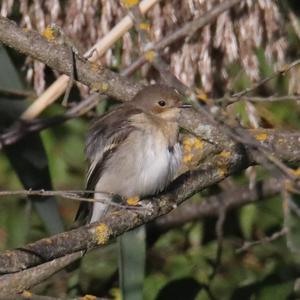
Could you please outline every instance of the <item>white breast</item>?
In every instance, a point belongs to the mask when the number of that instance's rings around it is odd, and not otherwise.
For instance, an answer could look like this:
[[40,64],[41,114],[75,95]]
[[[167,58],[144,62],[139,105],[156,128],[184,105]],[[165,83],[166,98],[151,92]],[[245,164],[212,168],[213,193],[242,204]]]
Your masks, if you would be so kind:
[[[137,129],[131,133],[109,160],[96,187],[97,191],[113,193],[118,194],[124,197],[141,197],[149,195],[154,195],[164,189],[174,177],[177,170],[180,164],[181,158],[181,149],[179,143],[176,143],[170,151],[169,145],[162,132],[154,134],[151,130],[143,131]],[[92,218],[91,222],[99,220],[108,207],[97,202],[94,206]]]
[[136,153],[136,163],[135,167],[136,175],[136,191],[131,192],[141,196],[152,195],[163,190],[173,178],[181,160],[181,149],[178,143],[174,145],[173,149],[169,150],[168,144],[157,137],[155,138],[150,135],[145,135],[143,145],[138,145],[140,146]]

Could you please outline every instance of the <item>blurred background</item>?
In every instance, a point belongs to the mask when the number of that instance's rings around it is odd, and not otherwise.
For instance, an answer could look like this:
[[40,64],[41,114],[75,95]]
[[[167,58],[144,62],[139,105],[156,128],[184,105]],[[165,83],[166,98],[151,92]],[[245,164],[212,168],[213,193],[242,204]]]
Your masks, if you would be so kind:
[[[300,298],[300,259],[299,218],[285,219],[282,198],[279,194],[228,212],[223,229],[224,233],[221,263],[214,275],[218,242],[215,229],[217,218],[211,217],[190,222],[162,233],[158,231],[149,236],[144,287],[144,299],[159,299],[295,299]],[[300,57],[300,7],[298,1],[246,0],[222,14],[215,21],[201,29],[191,36],[165,49],[162,53],[174,74],[189,87],[197,88],[199,100],[205,103],[245,89]],[[89,122],[95,115],[104,113],[116,101],[107,99],[99,104],[97,108],[84,116],[29,136],[6,148],[0,152],[0,190],[5,191],[25,189],[82,190],[85,186],[86,163],[84,153],[84,144]],[[50,23],[58,24],[82,54],[108,32],[126,13],[126,8],[117,0],[83,0],[79,1],[39,0],[1,0],[0,4],[1,14],[14,20],[22,27],[43,32]],[[72,224],[79,203],[72,200],[50,197],[46,199],[6,196],[0,198],[0,250],[15,248],[69,228]],[[51,84],[58,74],[41,63],[0,45],[0,128],[2,133],[9,128],[25,109]],[[254,102],[242,101],[227,106],[228,112],[235,115],[245,127],[284,129],[293,131],[300,130],[300,91],[299,83],[300,66],[296,65],[288,72],[278,76],[258,88],[253,95],[260,97],[287,96],[284,100],[275,102],[265,101]],[[118,257],[116,246],[113,242],[105,248],[92,251],[84,257],[78,269],[69,273],[60,272],[34,289],[35,293],[65,298],[88,294],[118,299],[117,265]],[[153,42],[159,41],[187,22],[205,14],[211,8],[220,4],[223,0],[165,0],[158,3],[146,14],[150,25]],[[99,61],[112,70],[119,72],[135,61],[141,52],[137,31],[131,28]],[[232,187],[247,187],[255,181],[268,179],[273,176],[262,167],[257,166],[228,179],[223,185],[211,188],[193,196],[190,201],[200,202],[207,197],[221,192]],[[235,252],[247,240],[258,240],[280,231],[285,222],[293,222],[294,233],[289,244],[285,237],[259,244],[239,253]],[[159,81],[159,73],[149,64],[145,64],[131,77],[148,82]],[[89,89],[77,83],[72,89],[68,105],[72,106],[89,95]],[[42,117],[56,116],[63,113],[65,109],[59,101],[44,111]],[[295,196],[295,203],[300,200]]]

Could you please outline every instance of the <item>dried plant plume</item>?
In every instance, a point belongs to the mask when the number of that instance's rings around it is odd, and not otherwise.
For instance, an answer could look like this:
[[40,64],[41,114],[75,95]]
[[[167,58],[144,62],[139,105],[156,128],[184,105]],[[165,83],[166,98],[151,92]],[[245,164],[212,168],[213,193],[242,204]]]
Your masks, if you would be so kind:
[[[215,23],[207,26],[194,36],[165,50],[164,55],[169,62],[173,73],[188,86],[200,86],[207,92],[212,92],[222,82],[225,88],[229,81],[227,68],[230,63],[239,62],[248,76],[253,80],[258,80],[260,76],[258,59],[255,51],[259,47],[264,48],[267,61],[272,62],[275,68],[285,63],[285,53],[288,46],[283,30],[283,20],[276,0],[247,0],[220,15]],[[126,13],[125,8],[121,6],[120,1],[110,0],[81,0],[73,1],[45,0],[24,1],[3,0],[1,6],[1,15],[8,16],[17,10],[20,15],[20,24],[29,29],[35,29],[42,32],[48,24],[54,23],[58,24],[81,52],[85,51],[108,32]],[[158,4],[148,13],[147,17],[151,25],[153,41],[158,41],[168,34],[194,18],[203,14],[223,0],[190,0],[184,1],[178,0],[163,1]],[[126,33],[122,39],[122,49],[118,46],[109,50],[100,62],[110,67],[118,66],[125,67],[135,60],[138,54],[137,40],[135,33]],[[44,67],[41,63],[27,59],[27,79],[31,80],[37,93],[40,94],[45,88]],[[141,72],[144,76],[148,75],[149,67],[144,67]]]

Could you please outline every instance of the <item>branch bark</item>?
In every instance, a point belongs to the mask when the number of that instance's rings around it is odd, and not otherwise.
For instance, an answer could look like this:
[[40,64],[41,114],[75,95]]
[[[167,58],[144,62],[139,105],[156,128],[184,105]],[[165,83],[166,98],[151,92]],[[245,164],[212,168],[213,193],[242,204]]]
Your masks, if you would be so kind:
[[206,198],[200,202],[186,202],[177,209],[166,215],[160,217],[149,225],[150,230],[157,230],[160,232],[164,232],[172,228],[180,226],[188,222],[199,220],[205,217],[212,216],[218,216],[221,209],[225,209],[227,211],[240,207],[247,204],[256,202],[278,194],[281,189],[281,182],[274,178],[264,182],[257,182],[253,188],[247,187],[239,187],[235,189],[223,192],[219,194]]
[[[181,176],[173,183],[165,194],[150,200],[144,200],[142,205],[147,205],[148,209],[144,211],[136,210],[137,211],[115,209],[99,222],[91,224],[41,240],[18,249],[6,251],[0,255],[0,273],[10,273],[19,271],[74,252],[99,246],[106,244],[111,240],[124,232],[153,220],[157,217],[167,213],[173,209],[174,205],[178,205],[188,198],[194,193],[223,179],[230,174],[246,167],[244,156],[236,150],[236,153],[227,159],[228,173],[220,172],[218,167],[207,170],[199,170],[186,173]],[[213,160],[218,160],[218,157],[214,157]],[[1,288],[1,279],[0,281],[0,290]],[[151,208],[151,213],[148,212]]]
[[[43,239],[18,249],[6,251],[0,254],[0,274],[17,272],[32,267],[77,251],[84,250],[104,245],[119,235],[129,230],[149,222],[162,215],[166,214],[172,210],[194,194],[214,184],[235,173],[243,170],[255,162],[254,158],[249,157],[246,149],[242,145],[233,144],[227,148],[226,156],[223,151],[206,159],[199,169],[192,171],[188,171],[176,179],[165,193],[154,198],[142,201],[142,205],[146,206],[147,210],[128,210],[115,207],[102,221],[59,234],[52,237]],[[288,135],[276,132],[268,131],[268,138],[266,141],[270,147],[274,148],[278,146],[278,139],[282,139],[282,151],[285,147],[285,151],[281,156],[286,158],[291,162],[300,162],[300,151],[297,143],[295,151],[289,143],[291,140],[291,145],[296,141],[300,141],[300,134]],[[206,143],[208,149],[212,149],[211,143]],[[214,136],[209,136],[211,140]],[[198,129],[201,131],[201,125]]]
[[[35,31],[26,31],[17,26],[15,23],[6,18],[0,16],[0,41],[8,46],[13,48],[20,52],[30,56],[45,63],[49,67],[69,76],[71,75],[73,66],[70,59],[69,46],[49,41]],[[77,78],[76,79],[82,83],[85,84],[95,91],[104,92],[109,96],[113,97],[120,100],[130,100],[143,85],[120,76],[113,72],[95,63],[91,63],[86,60],[75,55],[75,62]]]
[[1,288],[0,299],[16,299],[17,297],[16,293],[23,291],[45,280],[80,257],[84,254],[82,251],[80,251],[71,254],[43,264],[37,266],[17,273],[4,275],[0,277],[1,279],[0,284]]

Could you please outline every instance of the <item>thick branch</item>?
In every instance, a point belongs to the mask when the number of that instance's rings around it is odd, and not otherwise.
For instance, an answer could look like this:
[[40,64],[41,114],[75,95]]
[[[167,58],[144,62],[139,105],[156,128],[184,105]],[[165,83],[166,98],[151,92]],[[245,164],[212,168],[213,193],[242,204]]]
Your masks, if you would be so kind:
[[227,191],[217,195],[211,196],[200,202],[186,202],[177,209],[168,214],[157,219],[150,228],[154,228],[160,231],[165,231],[182,225],[188,222],[201,219],[208,216],[218,216],[221,209],[226,209],[226,211],[251,203],[256,202],[275,195],[279,193],[281,189],[281,182],[273,178],[264,182],[257,182],[254,187],[250,188],[249,186],[243,187],[239,187],[235,189]]
[[[73,68],[70,58],[69,46],[59,44],[54,42],[50,42],[35,31],[26,31],[17,26],[15,23],[6,18],[0,16],[0,41],[9,46],[23,53],[41,61],[51,68],[55,69],[59,72],[70,76]],[[141,85],[128,79],[124,78],[109,70],[95,63],[91,63],[82,58],[76,56],[75,60],[77,80],[87,85],[93,90],[97,90],[117,99],[124,100],[130,100],[141,87]]]
[[[157,217],[167,213],[173,209],[175,204],[178,205],[197,191],[201,190],[223,179],[230,174],[246,167],[242,154],[238,151],[227,159],[228,172],[220,172],[219,168],[214,168],[207,170],[199,170],[187,173],[178,178],[164,195],[151,199],[151,201],[143,201],[144,205],[148,204],[151,209],[151,214],[148,209],[144,211],[136,210],[123,210],[117,209],[108,214],[101,222],[94,223],[86,226],[56,235],[50,238],[46,238],[16,250],[6,251],[0,255],[0,273],[7,273],[16,272],[77,251],[91,248],[106,244],[112,239],[126,231],[151,221]],[[219,157],[214,157],[212,160],[218,161]],[[216,163],[212,161],[212,166]]]
[[57,259],[40,265],[33,268],[22,271],[17,273],[5,275],[1,276],[0,285],[0,289],[1,293],[0,298],[3,299],[16,299],[17,297],[15,291],[20,292],[30,288],[35,285],[45,280],[83,255],[83,252],[76,252],[71,254]]
[[[16,272],[77,251],[91,248],[106,244],[112,239],[126,231],[151,221],[158,217],[167,213],[195,193],[214,184],[235,173],[244,169],[255,162],[255,161],[248,157],[247,151],[241,146],[233,144],[227,146],[227,150],[206,159],[199,169],[195,171],[190,171],[184,174],[174,181],[167,192],[162,195],[149,200],[143,201],[143,205],[148,205],[148,209],[142,210],[125,210],[117,207],[100,222],[89,225],[73,230],[56,235],[50,238],[46,238],[26,246],[21,249],[11,250],[0,254],[0,273],[7,273]],[[276,133],[272,136],[273,131],[267,131],[266,142],[271,148],[278,147],[280,139],[283,146],[281,155],[291,161],[300,161],[300,156],[299,143],[294,145],[296,149],[293,149],[293,143],[300,140],[300,135],[289,135],[285,133]],[[214,149],[210,143],[206,143],[202,149]],[[207,138],[214,139],[211,133]],[[205,126],[200,124],[198,130],[201,131],[201,126]],[[288,152],[293,155],[287,155]]]

